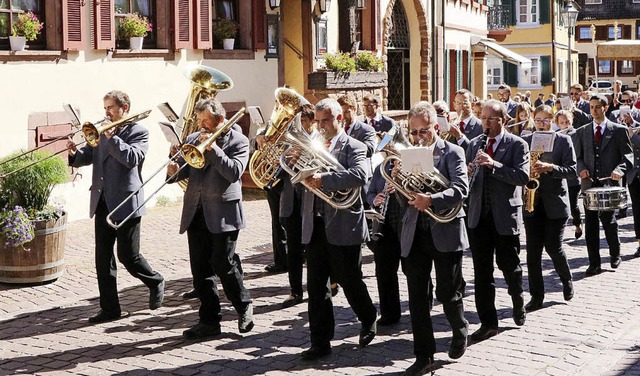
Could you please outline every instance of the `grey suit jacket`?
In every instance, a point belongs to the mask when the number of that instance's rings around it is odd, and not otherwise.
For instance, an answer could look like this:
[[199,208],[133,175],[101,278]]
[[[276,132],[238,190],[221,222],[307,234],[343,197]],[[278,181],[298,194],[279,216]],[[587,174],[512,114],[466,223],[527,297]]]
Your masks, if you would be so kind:
[[[600,159],[602,167],[601,177],[608,177],[615,169],[624,175],[629,168],[633,165],[633,153],[630,140],[628,134],[627,128],[621,125],[605,120],[604,132],[602,136],[600,152]],[[574,148],[576,153],[578,174],[585,169],[589,171],[590,176],[595,178],[595,153],[593,144],[594,142],[594,122],[577,129]],[[593,182],[591,178],[581,179],[581,187],[583,191],[592,187]],[[620,182],[615,182],[609,179],[607,182],[613,185],[620,185]]]
[[[382,115],[380,120],[375,122],[375,124],[373,127],[375,130],[375,132],[387,132],[393,127],[396,125],[396,122],[392,119],[383,115]],[[365,119],[365,123],[369,124],[370,123],[369,119]]]
[[[363,187],[367,179],[366,164],[366,145],[342,132],[338,137],[336,144],[331,153],[346,170],[342,172],[328,172],[322,174],[323,191],[328,192],[351,188]],[[323,217],[329,244],[341,246],[356,245],[368,240],[368,231],[364,215],[362,203],[360,198],[351,208],[338,210],[323,201],[321,203],[322,208],[319,214]],[[314,207],[315,195],[310,191],[306,191],[303,198],[302,207],[302,244],[309,244],[313,232],[314,218]]]
[[[570,136],[564,134],[556,133],[552,152],[543,153],[539,158],[540,161],[554,164],[552,172],[541,174],[539,178],[540,185],[536,193],[536,203],[540,200],[542,200],[547,218],[554,219],[567,218],[570,214],[567,182],[566,179],[576,178],[576,159],[572,141]],[[530,148],[533,134],[522,136]],[[532,217],[534,213],[525,212],[523,213],[525,217]]]
[[[133,192],[141,188],[143,181],[141,173],[148,147],[149,134],[147,128],[136,124],[132,124],[122,128],[119,133],[108,139],[104,134],[100,136],[100,144],[95,148],[87,145],[78,150],[76,154],[68,159],[70,167],[78,167],[93,164],[93,169],[90,202],[90,217],[94,216],[99,202],[100,196],[103,195],[109,211],[113,210],[128,196]],[[138,206],[144,201],[144,193],[142,189],[113,214],[114,221],[120,221],[127,217]],[[143,205],[132,217],[138,217],[146,214],[146,209]]]
[[637,176],[640,176],[640,136],[636,131],[631,138],[631,142],[633,150],[633,167],[627,171],[627,184],[631,184]]
[[374,152],[376,147],[377,140],[376,136],[376,132],[373,127],[357,119],[356,119],[353,125],[352,124],[353,129],[350,129],[349,135],[359,141],[365,144],[367,148],[367,152],[366,157],[370,159]]
[[[432,194],[432,208],[437,212],[449,209],[462,202],[466,199],[468,192],[468,183],[464,153],[462,148],[438,138],[434,148],[434,167],[450,181],[449,187],[441,192]],[[408,206],[402,221],[403,225],[400,236],[402,257],[407,257],[410,253],[413,244],[418,217],[418,215],[427,216],[434,244],[437,250],[441,252],[448,252],[461,251],[469,247],[466,229],[464,222],[464,210],[460,210],[455,219],[447,223],[439,223],[425,213],[420,213],[414,206]]]
[[465,127],[463,137],[458,141],[458,145],[462,147],[463,149],[467,149],[471,139],[475,138],[483,133],[482,123],[480,119],[473,115],[472,114],[469,121]]
[[591,113],[590,112],[590,105],[589,101],[583,100],[585,99],[580,99],[576,106],[578,109],[587,114]]
[[[503,137],[494,154],[494,169],[480,167],[476,179],[470,189],[468,204],[468,227],[473,229],[478,226],[482,212],[483,190],[485,186],[485,179],[489,179],[486,184],[492,206],[491,210],[497,232],[502,235],[519,235],[522,219],[522,187],[529,179],[530,166],[528,145],[524,140],[503,130]],[[466,152],[466,160],[469,164],[474,160],[481,143],[481,137],[475,137]]]
[[516,116],[517,104],[517,102],[516,102],[510,98],[505,104],[506,106],[508,115],[512,118],[515,118]]
[[[189,179],[184,199],[180,229],[180,233],[184,233],[190,225],[199,205],[202,205],[206,224],[208,229],[211,233],[219,233],[238,230],[245,227],[245,222],[242,203],[241,177],[248,163],[249,147],[249,142],[246,136],[235,130],[231,130],[224,137],[219,137],[213,145],[211,151],[205,151],[206,164],[201,170],[188,166],[183,169],[174,181]],[[186,143],[198,144],[199,131],[187,136]],[[185,161],[179,161],[181,165]]]
[[[572,146],[576,144],[577,130],[573,127],[572,127],[565,131],[558,131],[558,133],[564,134],[570,137],[572,142]],[[574,177],[568,178],[567,179],[566,178],[568,187],[577,186],[581,185],[580,184],[580,179],[578,178],[577,171],[577,163],[576,165],[576,174]],[[575,153],[575,146],[574,148],[574,155]]]

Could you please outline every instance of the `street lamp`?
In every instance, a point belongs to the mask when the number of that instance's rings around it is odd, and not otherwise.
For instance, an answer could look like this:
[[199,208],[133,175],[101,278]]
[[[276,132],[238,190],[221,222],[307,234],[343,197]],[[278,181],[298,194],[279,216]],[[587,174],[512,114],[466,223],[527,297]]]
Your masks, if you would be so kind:
[[592,42],[594,49],[594,64],[595,76],[596,88],[596,92],[598,92],[598,74],[599,68],[597,59],[597,55],[596,34],[596,27],[593,23],[590,27],[590,31],[592,40]]
[[357,9],[361,10],[366,8],[366,0],[357,0],[357,2],[356,9]]
[[319,0],[319,6],[320,12],[324,14],[330,10],[331,2],[331,0]]
[[579,11],[574,7],[573,1],[570,0],[566,2],[564,9],[561,11],[564,23],[568,28],[569,37],[568,42],[568,84],[570,89],[572,82],[572,51],[571,44],[574,34],[575,27]]
[[276,8],[280,7],[280,0],[269,0],[269,5],[271,9],[271,10],[275,10]]

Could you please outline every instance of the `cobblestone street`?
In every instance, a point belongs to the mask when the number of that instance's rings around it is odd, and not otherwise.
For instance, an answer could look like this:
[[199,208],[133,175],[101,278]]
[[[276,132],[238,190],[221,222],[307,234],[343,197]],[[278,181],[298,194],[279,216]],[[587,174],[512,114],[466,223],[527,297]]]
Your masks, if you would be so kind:
[[[403,318],[397,326],[380,328],[372,344],[365,348],[358,348],[359,325],[342,292],[333,300],[337,326],[332,355],[318,362],[302,362],[298,354],[309,346],[307,303],[281,310],[280,304],[289,293],[287,274],[267,274],[263,268],[272,261],[269,211],[266,200],[245,201],[245,210],[248,215],[248,228],[240,232],[238,251],[242,259],[246,285],[254,298],[255,329],[241,336],[237,329],[237,315],[227,300],[223,298],[223,334],[215,339],[197,342],[184,340],[181,332],[197,322],[198,300],[183,300],[181,294],[191,289],[186,236],[178,234],[181,205],[152,208],[142,222],[142,247],[144,256],[167,280],[164,306],[155,312],[148,310],[148,289],[119,266],[119,285],[122,309],[131,313],[129,317],[110,323],[90,325],[86,319],[99,310],[93,258],[93,220],[71,222],[67,229],[66,271],[56,283],[31,287],[0,285],[0,375],[30,374],[133,375],[164,373],[182,375],[206,374],[227,375],[327,374],[360,375],[399,374],[414,362],[405,278],[400,276]],[[640,259],[631,258],[637,246],[633,233],[632,218],[628,217],[620,221],[623,263],[615,271],[610,269],[606,241],[602,240],[603,274],[584,279],[587,259],[584,237],[573,241],[573,226],[565,231],[565,247],[574,276],[576,294],[572,302],[562,300],[562,286],[548,257],[544,258],[546,297],[543,309],[529,314],[523,327],[514,326],[511,316],[511,304],[501,275],[496,271],[498,313],[501,318],[499,335],[481,343],[470,345],[465,355],[457,361],[447,359],[450,331],[439,303],[433,310],[438,352],[436,356],[437,375],[624,375],[640,375]],[[466,314],[473,332],[479,326],[473,300],[473,270],[469,252],[464,259],[464,274],[467,281]],[[363,254],[365,280],[374,301],[378,301],[372,253],[365,247]],[[526,255],[523,250],[521,257],[524,267]]]

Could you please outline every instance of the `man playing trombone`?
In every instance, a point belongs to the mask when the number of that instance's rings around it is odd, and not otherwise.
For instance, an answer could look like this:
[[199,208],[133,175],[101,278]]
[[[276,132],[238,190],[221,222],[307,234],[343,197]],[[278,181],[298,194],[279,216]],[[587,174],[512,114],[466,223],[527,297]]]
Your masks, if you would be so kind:
[[[150,289],[149,308],[153,310],[161,306],[164,295],[164,278],[156,271],[152,269],[140,252],[140,227],[141,217],[146,211],[145,206],[138,207],[138,203],[144,200],[143,196],[141,171],[148,148],[149,133],[146,128],[135,123],[124,123],[124,125],[107,128],[100,136],[99,144],[95,148],[87,145],[78,150],[74,141],[68,140],[67,145],[69,152],[69,166],[78,167],[92,164],[93,168],[90,205],[90,215],[95,217],[95,257],[101,309],[97,314],[89,318],[89,323],[99,323],[118,319],[124,316],[119,303],[116,278],[117,271],[113,248],[117,238],[117,257],[131,275],[139,279]],[[111,91],[104,96],[104,107],[106,115],[111,122],[118,122],[129,112],[130,100],[126,93],[119,91]],[[134,197],[113,214],[114,221],[121,221],[135,210],[131,220],[117,230],[107,224],[107,215],[131,193],[140,190]]]
[[180,229],[180,233],[187,232],[189,248],[189,254],[194,288],[201,302],[199,313],[199,323],[183,332],[184,337],[191,339],[215,336],[221,333],[221,312],[218,291],[214,277],[219,275],[225,294],[239,314],[238,327],[240,333],[248,333],[253,327],[253,309],[250,294],[244,286],[239,257],[234,253],[239,230],[245,227],[245,222],[242,204],[241,177],[247,165],[249,156],[249,141],[239,130],[231,129],[212,140],[213,134],[223,126],[226,113],[220,102],[214,99],[205,99],[197,102],[194,109],[201,130],[188,136],[184,143],[196,145],[208,142],[209,144],[202,152],[204,168],[194,168],[191,164],[183,169],[184,160],[169,163],[167,169],[168,178],[172,183],[189,178],[185,194]]

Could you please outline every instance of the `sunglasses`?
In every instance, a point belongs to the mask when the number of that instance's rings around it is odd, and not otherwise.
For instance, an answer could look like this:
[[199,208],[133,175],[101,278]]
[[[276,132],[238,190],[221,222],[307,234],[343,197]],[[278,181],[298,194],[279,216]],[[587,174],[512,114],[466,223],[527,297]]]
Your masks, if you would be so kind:
[[418,130],[413,130],[409,133],[413,136],[419,135],[417,134],[419,133],[421,135],[425,135],[429,133],[430,131],[430,129],[426,129],[427,128]]

